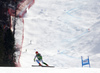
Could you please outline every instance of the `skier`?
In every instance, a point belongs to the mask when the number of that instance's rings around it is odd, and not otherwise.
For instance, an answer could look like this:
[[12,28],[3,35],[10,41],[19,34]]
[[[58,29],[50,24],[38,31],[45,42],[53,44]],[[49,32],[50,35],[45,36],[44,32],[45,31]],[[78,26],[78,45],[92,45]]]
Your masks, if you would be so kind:
[[[38,53],[38,51],[35,52],[36,53],[36,56],[34,57],[34,62],[36,61],[39,64],[39,66],[42,66],[40,62],[42,62],[44,65],[48,66],[48,64],[45,63],[42,58],[41,54],[40,53]],[[36,58],[37,58],[37,59]],[[36,60],[35,59],[36,59]]]

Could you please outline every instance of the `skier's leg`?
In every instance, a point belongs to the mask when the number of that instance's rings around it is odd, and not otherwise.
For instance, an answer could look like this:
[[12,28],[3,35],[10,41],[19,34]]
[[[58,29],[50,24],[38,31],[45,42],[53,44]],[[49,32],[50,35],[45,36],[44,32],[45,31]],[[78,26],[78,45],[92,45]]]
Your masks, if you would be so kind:
[[36,60],[36,62],[40,65],[38,66],[42,66],[40,62],[38,61],[40,60]]
[[43,64],[46,64],[44,65],[48,66],[48,64],[44,62],[42,61],[44,60],[41,60]]

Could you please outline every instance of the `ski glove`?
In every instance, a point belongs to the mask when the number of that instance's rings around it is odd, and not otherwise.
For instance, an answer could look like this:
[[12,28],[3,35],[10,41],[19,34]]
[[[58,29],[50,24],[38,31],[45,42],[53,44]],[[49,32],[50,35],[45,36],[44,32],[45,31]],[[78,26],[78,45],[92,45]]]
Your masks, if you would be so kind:
[[34,57],[34,61],[35,63],[35,59]]

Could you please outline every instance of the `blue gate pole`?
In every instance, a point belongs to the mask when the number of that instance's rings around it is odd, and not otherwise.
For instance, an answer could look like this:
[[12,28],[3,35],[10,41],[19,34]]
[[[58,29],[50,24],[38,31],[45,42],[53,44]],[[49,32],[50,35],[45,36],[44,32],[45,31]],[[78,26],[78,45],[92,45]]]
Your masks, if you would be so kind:
[[89,57],[88,55],[89,66],[90,68],[90,62]]
[[82,68],[83,66],[83,57],[81,56]]

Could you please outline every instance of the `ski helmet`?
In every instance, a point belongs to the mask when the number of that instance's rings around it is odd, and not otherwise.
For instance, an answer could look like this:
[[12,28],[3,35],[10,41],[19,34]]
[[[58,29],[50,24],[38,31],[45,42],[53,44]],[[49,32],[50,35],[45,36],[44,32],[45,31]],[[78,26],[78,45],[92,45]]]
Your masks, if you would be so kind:
[[38,54],[38,51],[34,52],[37,54]]

